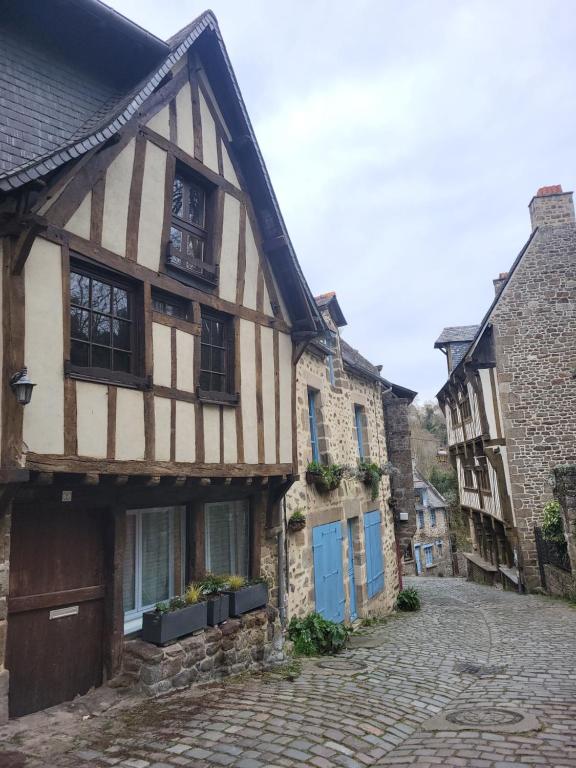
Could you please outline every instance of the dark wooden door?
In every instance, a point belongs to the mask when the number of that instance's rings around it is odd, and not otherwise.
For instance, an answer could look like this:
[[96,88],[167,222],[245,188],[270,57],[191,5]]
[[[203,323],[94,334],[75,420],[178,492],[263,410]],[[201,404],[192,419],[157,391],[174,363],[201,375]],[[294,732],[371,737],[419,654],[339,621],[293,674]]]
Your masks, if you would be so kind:
[[69,700],[102,683],[104,612],[104,534],[103,513],[98,510],[71,510],[64,507],[49,511],[39,506],[15,507],[12,522],[8,611],[7,666],[10,673],[9,716],[16,717]]

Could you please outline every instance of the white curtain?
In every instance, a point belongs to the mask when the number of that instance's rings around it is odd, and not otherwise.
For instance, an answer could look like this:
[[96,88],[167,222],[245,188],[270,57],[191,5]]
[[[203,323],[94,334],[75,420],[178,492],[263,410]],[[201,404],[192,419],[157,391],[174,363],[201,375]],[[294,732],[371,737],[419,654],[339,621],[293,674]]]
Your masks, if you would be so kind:
[[248,502],[243,500],[228,502],[211,503],[205,505],[206,566],[208,571],[218,574],[236,574],[248,577],[249,565],[249,521]]

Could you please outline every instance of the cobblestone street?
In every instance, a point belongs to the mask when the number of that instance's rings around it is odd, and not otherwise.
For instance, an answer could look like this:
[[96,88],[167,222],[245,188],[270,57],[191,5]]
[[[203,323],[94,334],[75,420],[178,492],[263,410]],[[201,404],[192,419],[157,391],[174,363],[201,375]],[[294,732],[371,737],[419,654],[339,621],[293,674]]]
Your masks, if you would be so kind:
[[202,691],[185,691],[157,701],[137,701],[94,718],[74,721],[33,738],[11,725],[0,731],[5,751],[0,766],[58,766],[69,768],[99,768],[115,765],[125,768],[168,768],[174,766],[252,768],[302,766],[313,768],[380,766],[470,766],[476,768],[517,768],[544,765],[559,768],[576,765],[576,611],[566,603],[536,596],[519,596],[453,579],[418,580],[423,603],[421,613],[395,616],[354,638],[352,648],[336,658],[304,661],[301,675],[292,681],[277,674],[238,680]]

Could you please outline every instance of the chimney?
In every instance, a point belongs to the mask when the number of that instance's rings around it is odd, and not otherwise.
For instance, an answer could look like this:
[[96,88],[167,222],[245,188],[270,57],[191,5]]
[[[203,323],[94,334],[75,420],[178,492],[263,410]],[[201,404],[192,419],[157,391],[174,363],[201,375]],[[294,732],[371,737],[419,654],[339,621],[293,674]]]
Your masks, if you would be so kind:
[[555,185],[540,188],[529,204],[530,218],[531,216],[532,231],[538,227],[548,227],[568,225],[573,225],[576,223],[572,196],[572,192],[563,192],[561,185]]
[[495,294],[497,297],[500,293],[508,277],[508,272],[499,273],[499,277],[493,280],[494,290],[495,290]]

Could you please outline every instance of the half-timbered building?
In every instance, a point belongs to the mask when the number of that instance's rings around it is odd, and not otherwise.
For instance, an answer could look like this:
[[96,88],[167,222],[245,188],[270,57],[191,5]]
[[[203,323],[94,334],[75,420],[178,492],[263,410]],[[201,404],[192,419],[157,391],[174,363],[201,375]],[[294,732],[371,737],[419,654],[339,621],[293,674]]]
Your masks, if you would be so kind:
[[[114,676],[121,667],[124,639],[140,629],[143,612],[209,571],[269,577],[273,602],[277,600],[277,540],[280,502],[293,480],[296,463],[295,359],[324,325],[296,259],[215,18],[208,11],[165,43],[95,0],[54,3],[31,0],[23,4],[4,4],[1,22],[0,246],[2,255],[1,546],[1,686],[4,706],[9,691],[10,715],[20,715],[73,697]],[[34,386],[30,402],[23,406],[19,393],[27,389],[23,369]]]
[[469,518],[473,552],[467,554],[470,578],[490,583],[501,581],[507,587],[533,589],[541,585],[542,575],[537,556],[537,529],[542,523],[545,505],[552,497],[551,479],[554,468],[574,462],[576,456],[575,385],[574,362],[576,355],[576,226],[571,192],[564,193],[560,186],[540,188],[529,204],[532,232],[509,271],[494,279],[495,297],[480,325],[446,328],[435,345],[447,354],[449,378],[437,396],[446,416],[451,460],[458,473],[461,506]]

